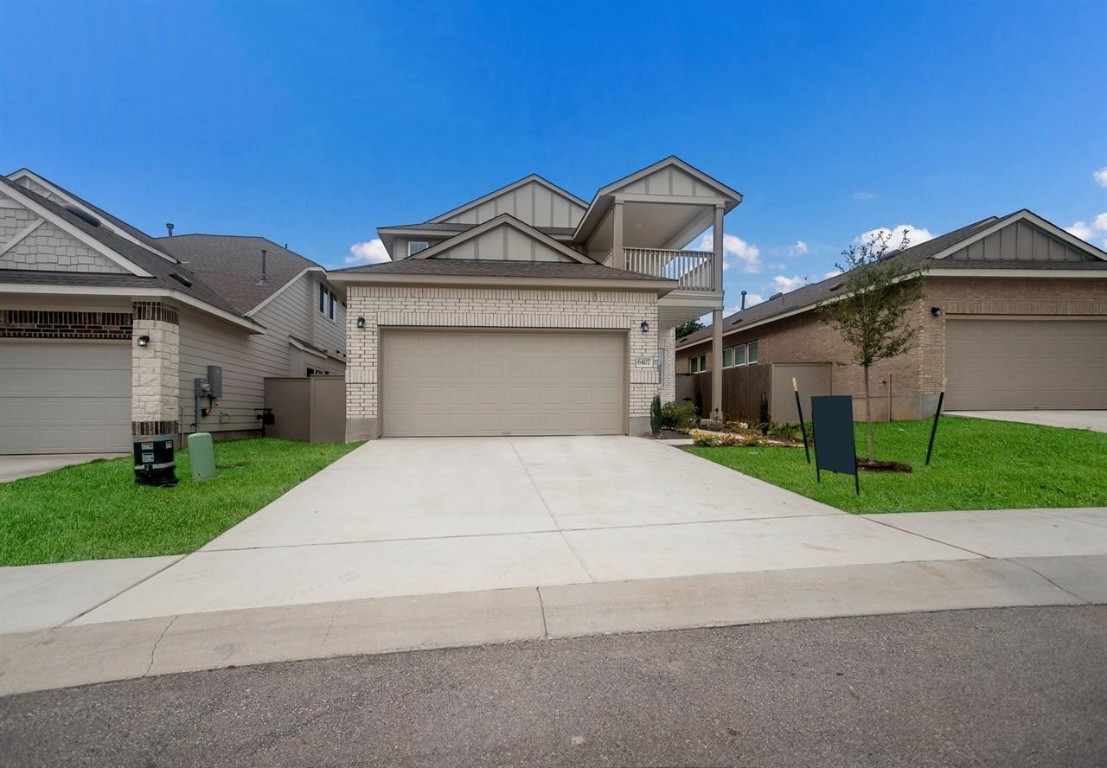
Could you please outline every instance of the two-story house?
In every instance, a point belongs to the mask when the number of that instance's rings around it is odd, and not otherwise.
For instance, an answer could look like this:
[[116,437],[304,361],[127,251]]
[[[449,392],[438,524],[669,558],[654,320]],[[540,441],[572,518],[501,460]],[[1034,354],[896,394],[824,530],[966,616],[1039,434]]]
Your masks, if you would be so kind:
[[[713,312],[718,329],[723,305],[723,218],[743,200],[741,194],[673,156],[600,188],[588,202],[534,174],[418,224],[380,227],[378,231],[392,261],[331,272],[331,280],[344,290],[347,304],[347,439],[405,436],[640,434],[648,431],[651,398],[674,399],[674,328],[689,319]],[[683,250],[710,227],[714,234],[712,251]],[[719,334],[711,353],[721,360],[722,340]]]
[[[0,454],[129,452],[134,436],[206,431],[221,437],[254,434],[260,429],[259,410],[265,406],[265,378],[345,372],[345,313],[340,297],[321,266],[264,238],[191,235],[157,239],[25,168],[0,179]],[[217,373],[217,396],[196,396],[196,380],[206,381]]]

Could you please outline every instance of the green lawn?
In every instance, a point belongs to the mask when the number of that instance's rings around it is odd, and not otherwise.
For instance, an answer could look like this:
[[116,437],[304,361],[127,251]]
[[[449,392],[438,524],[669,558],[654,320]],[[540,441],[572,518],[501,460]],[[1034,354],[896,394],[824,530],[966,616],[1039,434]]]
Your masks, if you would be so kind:
[[0,485],[0,565],[19,565],[93,559],[151,556],[190,553],[353,449],[357,444],[309,443],[264,438],[214,444],[218,477],[205,482],[192,482],[187,450],[176,454],[178,485],[172,488],[141,487],[133,482],[133,461],[129,458],[94,462]]
[[[821,485],[816,482],[815,464],[807,465],[802,448],[691,448],[692,453],[824,503],[854,513],[1056,507],[1107,506],[1107,434],[1084,431],[974,419],[941,418],[930,467],[924,465],[931,420],[874,424],[875,458],[905,462],[915,468],[912,474],[861,472],[861,496],[855,496],[852,476],[823,472]],[[864,423],[856,424],[856,440],[859,451],[865,450]]]

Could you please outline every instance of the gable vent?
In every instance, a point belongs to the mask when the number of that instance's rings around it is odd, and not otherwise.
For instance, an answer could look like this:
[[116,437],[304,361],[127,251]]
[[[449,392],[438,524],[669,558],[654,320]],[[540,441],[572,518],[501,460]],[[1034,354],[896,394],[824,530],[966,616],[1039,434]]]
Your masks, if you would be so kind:
[[193,281],[189,278],[177,272],[172,272],[169,276],[186,287],[190,287],[193,285]]
[[837,283],[830,286],[829,291],[833,292],[838,290],[842,288],[843,284],[844,283]]
[[769,301],[772,301],[778,298],[780,298],[784,295],[783,292],[779,292],[769,297]]
[[94,227],[98,227],[102,224],[99,219],[88,212],[74,205],[65,205],[64,207],[66,210],[84,221]]

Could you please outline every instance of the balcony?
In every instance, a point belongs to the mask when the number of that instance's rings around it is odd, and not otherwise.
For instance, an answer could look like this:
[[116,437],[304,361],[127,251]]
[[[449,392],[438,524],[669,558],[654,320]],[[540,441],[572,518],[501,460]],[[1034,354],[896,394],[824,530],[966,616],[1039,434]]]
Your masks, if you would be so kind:
[[[715,283],[714,254],[709,251],[655,249],[642,248],[624,248],[626,270],[657,277],[677,280],[679,285],[678,290],[704,292],[719,292],[723,288]],[[612,263],[613,251],[604,263]]]

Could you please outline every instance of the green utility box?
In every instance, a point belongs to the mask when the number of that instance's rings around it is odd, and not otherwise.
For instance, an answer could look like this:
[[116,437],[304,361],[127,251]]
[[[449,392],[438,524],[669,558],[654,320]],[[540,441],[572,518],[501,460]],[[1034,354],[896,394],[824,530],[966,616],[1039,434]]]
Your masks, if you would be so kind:
[[215,478],[216,474],[212,437],[210,433],[195,433],[188,436],[188,445],[192,479],[199,481]]

